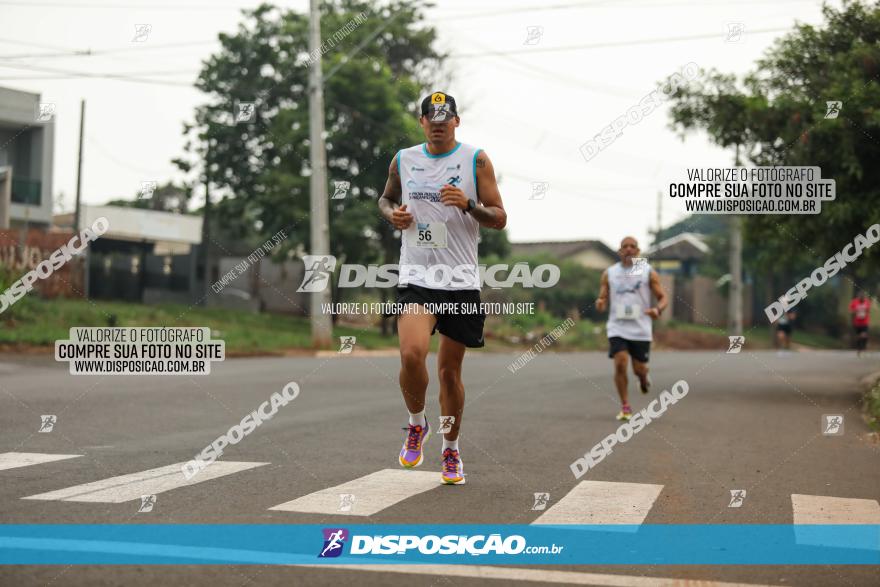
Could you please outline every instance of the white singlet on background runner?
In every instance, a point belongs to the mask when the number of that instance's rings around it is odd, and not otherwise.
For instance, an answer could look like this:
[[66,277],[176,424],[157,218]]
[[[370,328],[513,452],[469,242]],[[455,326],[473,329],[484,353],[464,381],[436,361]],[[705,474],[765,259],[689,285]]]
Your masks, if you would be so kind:
[[620,337],[627,340],[640,341],[652,341],[652,319],[643,312],[651,307],[650,275],[651,267],[646,263],[642,265],[640,275],[632,275],[628,272],[633,268],[625,268],[618,262],[607,270],[610,295],[609,317],[606,328],[608,337]]

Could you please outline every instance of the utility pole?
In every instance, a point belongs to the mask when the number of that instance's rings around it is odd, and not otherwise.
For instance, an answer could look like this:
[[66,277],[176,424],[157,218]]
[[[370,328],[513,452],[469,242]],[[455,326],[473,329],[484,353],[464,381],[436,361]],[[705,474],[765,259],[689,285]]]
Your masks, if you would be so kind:
[[10,228],[10,213],[11,201],[13,168],[9,166],[0,167],[0,230],[5,230]]
[[[78,157],[77,170],[77,182],[75,199],[74,222],[73,230],[75,234],[80,234],[81,228],[81,214],[80,210],[81,204],[82,169],[83,159],[84,128],[85,110],[85,100],[81,99],[81,104]],[[86,247],[83,256],[83,291],[85,299],[89,299],[90,291],[89,269],[90,263],[90,247]]]
[[[329,255],[329,218],[326,171],[326,155],[324,139],[324,115],[322,65],[320,50],[320,21],[319,0],[310,0],[309,41],[309,53],[312,59],[309,76],[310,160],[311,173],[310,182],[310,204],[311,255]],[[328,285],[324,290],[310,293],[310,312],[312,343],[314,347],[327,347],[330,343],[332,328],[330,315],[323,313],[322,304],[330,302],[330,287],[331,276],[327,276]]]
[[81,113],[79,135],[79,146],[77,172],[77,183],[75,199],[74,224],[73,229],[77,235],[80,231],[80,222],[81,188],[83,153],[84,124],[85,110],[85,100],[81,99]]
[[662,227],[662,201],[663,195],[662,191],[658,190],[657,195],[657,206],[656,231],[654,242],[654,247],[657,247],[660,241],[660,234]]
[[[729,259],[730,279],[728,315],[728,326],[729,334],[737,336],[742,335],[743,329],[742,260],[742,237],[741,218],[737,216],[730,216],[730,240]],[[736,144],[735,166],[740,166],[740,145]]]
[[210,257],[209,250],[211,241],[210,232],[211,206],[211,181],[210,172],[211,150],[211,141],[210,137],[207,141],[204,168],[205,196],[205,204],[203,210],[203,219],[201,249],[201,258],[203,266],[204,294],[201,298],[200,305],[207,306],[207,300],[211,291],[210,272]]

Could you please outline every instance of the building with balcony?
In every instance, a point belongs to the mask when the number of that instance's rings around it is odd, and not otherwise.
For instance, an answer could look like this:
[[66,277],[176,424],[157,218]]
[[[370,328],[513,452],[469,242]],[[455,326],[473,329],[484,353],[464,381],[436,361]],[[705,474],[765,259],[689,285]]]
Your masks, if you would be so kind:
[[52,187],[54,140],[54,104],[43,103],[39,94],[0,87],[0,229],[12,227],[27,226],[48,228],[52,223]]

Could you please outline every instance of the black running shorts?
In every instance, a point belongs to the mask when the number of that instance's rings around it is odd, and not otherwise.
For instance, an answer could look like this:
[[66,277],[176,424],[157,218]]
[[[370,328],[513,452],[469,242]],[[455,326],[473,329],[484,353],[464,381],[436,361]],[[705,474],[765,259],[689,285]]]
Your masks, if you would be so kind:
[[[446,313],[436,314],[437,321],[431,335],[436,331],[470,348],[484,347],[483,331],[485,319],[485,313]],[[479,290],[445,290],[431,289],[415,285],[407,285],[398,289],[398,304],[456,304],[479,308],[481,302]]]
[[621,337],[609,337],[609,343],[610,347],[608,357],[613,358],[618,352],[627,351],[632,358],[636,361],[647,363],[649,360],[651,341],[637,341],[625,339]]

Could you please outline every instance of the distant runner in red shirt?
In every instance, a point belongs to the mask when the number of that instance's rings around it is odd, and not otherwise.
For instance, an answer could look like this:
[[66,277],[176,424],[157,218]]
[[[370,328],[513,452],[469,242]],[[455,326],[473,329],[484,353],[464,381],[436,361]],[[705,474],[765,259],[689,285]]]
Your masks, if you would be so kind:
[[867,348],[870,306],[870,299],[868,299],[864,290],[863,290],[850,302],[849,309],[852,317],[853,325],[856,335],[856,344],[858,357]]

